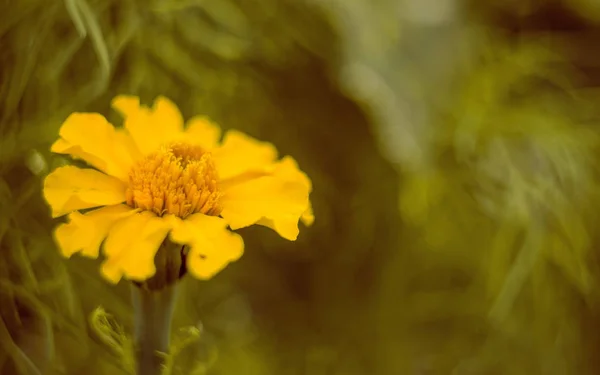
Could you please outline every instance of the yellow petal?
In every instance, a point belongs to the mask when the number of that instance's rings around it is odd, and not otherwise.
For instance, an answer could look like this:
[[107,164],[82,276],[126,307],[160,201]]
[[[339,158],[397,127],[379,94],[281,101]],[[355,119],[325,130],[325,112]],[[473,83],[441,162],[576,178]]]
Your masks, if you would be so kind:
[[207,150],[213,149],[217,146],[221,136],[221,130],[219,126],[208,119],[207,117],[197,116],[188,120],[186,129],[184,135],[186,141],[192,144],[197,145]]
[[112,108],[119,112],[122,116],[126,119],[130,117],[135,117],[141,109],[139,97],[132,96],[126,95],[119,95],[112,100],[111,104]]
[[130,207],[125,205],[116,205],[103,207],[83,214],[76,212],[69,214],[69,223],[60,224],[55,231],[55,238],[61,252],[65,257],[69,257],[78,252],[85,256],[95,258],[98,256],[99,248],[112,225],[118,220],[136,211]]
[[[276,169],[275,173],[285,179],[298,181],[305,185],[309,194],[312,192],[312,183],[306,174],[299,170],[297,162],[291,156],[286,156],[281,160]],[[303,213],[300,218],[305,226],[311,226],[314,222],[315,219],[311,203],[309,200],[307,209]]]
[[52,145],[51,151],[56,153],[67,154],[80,159],[108,174],[119,178],[125,182],[135,157],[130,149],[124,144],[125,140],[119,135],[117,130],[102,115],[95,113],[72,113],[65,121],[59,130],[60,139]]
[[84,152],[80,146],[74,146],[65,140],[60,138],[51,146],[50,151],[55,153],[62,154],[66,154],[71,156],[76,159],[80,159],[87,162],[88,164],[97,168],[101,170],[105,170],[105,162],[101,159],[91,154]]
[[294,158],[290,156],[284,156],[276,165],[274,170],[274,174],[280,178],[287,180],[294,181],[301,183],[307,188],[309,193],[312,192],[312,182],[305,173],[300,170],[298,165]]
[[[115,136],[115,140],[117,145],[124,151],[121,151],[130,155],[131,155],[132,165],[139,160],[142,156],[141,152],[137,147],[135,142],[132,137],[126,129],[117,129]],[[129,177],[127,176],[127,182]]]
[[315,219],[312,207],[312,205],[309,201],[309,206],[307,210],[302,214],[301,218],[300,218],[304,225],[308,227],[312,225],[313,224]]
[[58,217],[77,210],[107,205],[112,205],[124,202],[126,198],[125,194],[126,186],[121,180],[92,169],[82,169],[72,166],[66,166],[58,168],[47,176],[44,181],[43,193],[45,198],[52,210],[52,217]]
[[194,214],[182,221],[175,227],[171,233],[171,241],[189,246],[190,250],[187,257],[187,267],[189,272],[198,279],[208,279],[212,277],[227,266],[227,264],[240,258],[243,253],[244,247],[243,240],[239,235],[228,230],[226,221],[217,217],[200,214]]
[[277,157],[277,151],[273,145],[267,142],[261,142],[245,134],[235,130],[229,130],[224,137],[223,144],[211,151],[216,166],[221,179],[228,179],[247,172],[255,170],[265,170],[270,171]]
[[156,271],[154,260],[156,253],[172,227],[172,221],[164,217],[159,217],[148,211],[144,211],[124,218],[116,222],[112,227],[104,244],[103,251],[105,258],[101,271],[105,278],[116,284],[123,276],[131,280],[142,281],[152,277]]
[[112,106],[124,116],[124,126],[128,130],[140,151],[145,155],[158,149],[161,144],[169,142],[178,138],[181,134],[183,130],[183,119],[181,114],[175,104],[168,99],[161,96],[156,99],[152,108],[140,105],[139,98],[131,96],[118,96],[112,102]]
[[223,208],[221,216],[226,219],[232,229],[236,229],[255,224],[259,224],[272,228],[281,236],[289,240],[295,240],[298,235],[298,220],[304,216],[310,221],[310,206],[309,195],[311,188],[310,180],[298,169],[294,160],[288,157],[276,164],[274,172],[269,176],[264,176],[227,186],[221,201]]

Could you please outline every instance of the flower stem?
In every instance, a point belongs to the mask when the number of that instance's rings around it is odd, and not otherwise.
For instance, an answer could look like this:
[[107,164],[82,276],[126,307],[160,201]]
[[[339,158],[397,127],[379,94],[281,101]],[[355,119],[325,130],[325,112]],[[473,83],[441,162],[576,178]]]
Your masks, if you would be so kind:
[[136,354],[138,375],[161,375],[164,359],[159,353],[168,353],[169,347],[171,328],[171,321],[175,303],[176,289],[176,285],[172,285],[159,290],[153,291],[145,289],[132,285],[132,302],[134,310],[134,336],[136,348]]

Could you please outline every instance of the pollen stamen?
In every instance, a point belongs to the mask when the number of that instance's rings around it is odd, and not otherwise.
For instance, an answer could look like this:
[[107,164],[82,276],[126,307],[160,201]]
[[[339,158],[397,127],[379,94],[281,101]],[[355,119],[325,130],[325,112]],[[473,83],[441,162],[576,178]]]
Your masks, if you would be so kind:
[[157,151],[147,156],[133,167],[129,175],[129,185],[126,192],[127,205],[144,210],[152,211],[159,216],[170,214],[183,218],[195,213],[201,213],[214,216],[219,215],[221,211],[219,202],[222,194],[218,186],[218,174],[210,153],[203,150],[199,147],[183,143],[173,143],[162,147]]

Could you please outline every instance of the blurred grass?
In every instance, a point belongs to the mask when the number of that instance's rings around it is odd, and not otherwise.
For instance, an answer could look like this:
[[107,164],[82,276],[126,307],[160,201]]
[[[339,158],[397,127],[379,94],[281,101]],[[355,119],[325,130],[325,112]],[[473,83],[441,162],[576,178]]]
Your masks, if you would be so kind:
[[200,327],[201,339],[182,349],[175,362],[172,374],[575,374],[597,374],[598,335],[597,192],[599,56],[592,47],[599,31],[596,5],[592,0],[503,2],[446,1],[435,18],[417,1],[201,1],[25,1],[0,3],[0,292],[0,374],[126,374],[119,359],[88,326],[89,315],[100,304],[130,331],[131,315],[126,284],[111,287],[97,276],[98,261],[60,258],[50,237],[54,225],[40,192],[41,178],[64,160],[47,151],[63,119],[72,111],[98,111],[119,123],[107,104],[116,93],[140,95],[145,102],[164,94],[179,104],[185,116],[206,113],[226,129],[236,128],[277,145],[282,154],[292,154],[313,180],[316,223],[291,244],[263,228],[243,229],[247,251],[243,258],[211,281],[184,280],[173,327]]

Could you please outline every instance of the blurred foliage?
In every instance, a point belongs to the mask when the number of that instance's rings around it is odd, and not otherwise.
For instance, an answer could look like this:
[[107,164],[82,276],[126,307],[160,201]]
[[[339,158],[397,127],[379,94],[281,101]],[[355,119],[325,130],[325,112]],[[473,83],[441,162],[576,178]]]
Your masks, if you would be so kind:
[[[98,111],[119,123],[107,104],[116,93],[138,94],[146,101],[163,94],[177,102],[186,117],[204,112],[227,129],[235,128],[276,144],[282,154],[292,154],[313,180],[316,221],[312,229],[303,228],[298,242],[288,243],[262,227],[243,230],[247,243],[245,256],[209,282],[184,279],[174,320],[176,328],[172,374],[551,374],[594,374],[598,372],[598,236],[596,232],[598,193],[600,59],[594,44],[600,32],[600,10],[594,0],[554,1],[390,0],[232,1],[172,0],[168,1],[24,0],[18,2],[0,1],[0,213],[0,374],[128,374],[114,337],[106,329],[111,323],[91,314],[101,305],[127,333],[132,327],[127,285],[110,286],[97,275],[98,262],[79,258],[63,260],[50,238],[55,224],[40,194],[41,178],[64,160],[47,151],[63,119],[72,111]],[[90,315],[102,323],[90,326]]]

